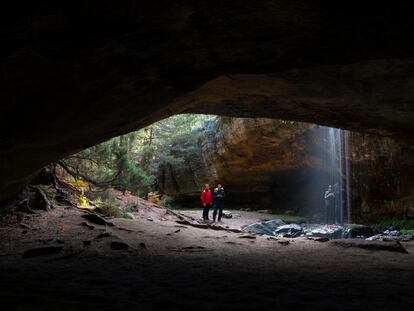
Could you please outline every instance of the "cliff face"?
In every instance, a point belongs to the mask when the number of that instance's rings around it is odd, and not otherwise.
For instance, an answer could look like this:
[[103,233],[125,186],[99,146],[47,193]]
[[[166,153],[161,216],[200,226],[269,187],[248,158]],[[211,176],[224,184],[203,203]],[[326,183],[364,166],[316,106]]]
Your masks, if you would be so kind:
[[[172,196],[185,205],[199,205],[199,197],[201,186],[205,183],[215,184],[222,183],[228,192],[228,204],[234,207],[249,207],[257,209],[290,210],[307,214],[321,214],[324,208],[323,193],[329,182],[329,173],[333,168],[323,159],[327,152],[326,140],[320,135],[322,127],[304,123],[288,122],[266,119],[219,118],[207,123],[203,130],[204,134],[197,143],[176,142],[170,153],[181,160],[173,165],[165,163],[159,167],[159,189],[166,194]],[[358,133],[350,133],[350,153],[352,213],[355,220],[375,219],[379,216],[401,215],[410,214],[413,201],[410,197],[414,191],[414,185],[411,177],[414,169],[414,149],[409,145],[394,142],[390,140]]]
[[353,212],[356,218],[371,219],[384,216],[414,217],[414,146],[408,144],[398,143],[392,140],[359,133],[352,133],[350,139],[350,150],[352,186],[353,208]]
[[312,153],[309,143],[313,138],[317,126],[304,123],[295,123],[266,119],[230,118],[219,118],[207,123],[197,144],[187,146],[185,142],[179,142],[171,149],[171,154],[180,159],[179,164],[173,165],[165,163],[160,166],[159,175],[159,186],[161,191],[184,202],[197,202],[202,184],[207,183],[213,185],[221,182],[227,190],[229,203],[241,207],[285,209],[293,209],[297,206],[285,206],[289,201],[298,203],[303,197],[294,193],[303,193],[303,186],[312,175],[312,171],[317,162]]
[[412,141],[414,110],[413,106],[414,22],[408,2],[362,1],[290,1],[286,0],[226,1],[202,0],[156,1],[33,1],[30,5],[18,0],[5,2],[0,13],[1,33],[3,44],[0,56],[1,75],[0,140],[0,201],[8,199],[20,191],[35,173],[45,165],[110,138],[140,128],[175,113],[191,112],[243,117],[268,117],[311,122],[359,130]]

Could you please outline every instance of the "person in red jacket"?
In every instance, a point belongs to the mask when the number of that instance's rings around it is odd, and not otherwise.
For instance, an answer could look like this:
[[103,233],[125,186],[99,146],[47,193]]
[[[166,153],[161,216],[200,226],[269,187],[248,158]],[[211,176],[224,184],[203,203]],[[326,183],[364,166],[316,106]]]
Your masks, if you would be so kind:
[[204,190],[203,190],[201,194],[201,198],[203,206],[203,219],[204,221],[208,221],[209,220],[208,213],[209,215],[209,211],[212,206],[213,201],[212,192],[208,184],[205,184]]

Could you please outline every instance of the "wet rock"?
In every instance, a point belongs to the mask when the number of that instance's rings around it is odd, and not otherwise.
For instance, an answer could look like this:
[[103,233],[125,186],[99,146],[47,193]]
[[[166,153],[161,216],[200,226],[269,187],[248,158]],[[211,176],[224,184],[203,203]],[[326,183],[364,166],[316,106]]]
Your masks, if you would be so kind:
[[274,235],[274,231],[285,224],[282,220],[278,219],[273,219],[275,220],[264,221],[266,222],[255,223],[247,226],[242,229],[243,232],[256,233],[254,234],[265,235]]
[[300,225],[294,224],[290,224],[286,225],[280,226],[272,233],[276,236],[281,237],[297,237],[304,233],[303,229]]
[[409,241],[414,239],[414,234],[412,233],[407,233],[403,234],[399,231],[394,230],[390,231],[391,230],[387,230],[383,232],[383,233],[372,236],[366,239],[366,240],[371,241]]
[[385,231],[384,230],[383,235],[392,236],[400,236],[401,234],[399,230],[390,230],[390,229]]
[[306,236],[309,237],[316,237],[332,239],[338,239],[343,237],[343,233],[344,229],[342,226],[336,225],[322,225],[324,226],[319,226],[310,230],[306,232]]
[[345,230],[344,237],[349,238],[366,238],[370,237],[374,235],[374,232],[372,228],[368,226],[362,225],[354,225],[349,228]]
[[129,247],[130,246],[126,243],[119,241],[112,241],[110,247],[112,248],[110,249],[117,250],[127,250]]
[[44,247],[29,249],[23,252],[22,257],[24,258],[28,258],[40,256],[44,256],[54,254],[60,253],[62,251],[63,247],[61,246],[47,246],[49,247]]

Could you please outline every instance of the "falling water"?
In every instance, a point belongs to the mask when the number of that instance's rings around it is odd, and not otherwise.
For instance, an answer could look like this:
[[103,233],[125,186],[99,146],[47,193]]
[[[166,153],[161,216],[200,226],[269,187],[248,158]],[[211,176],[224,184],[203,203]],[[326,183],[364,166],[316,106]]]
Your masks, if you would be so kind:
[[324,164],[327,175],[327,180],[324,191],[330,184],[335,195],[335,205],[334,214],[335,224],[351,223],[351,210],[350,187],[350,174],[349,151],[349,133],[348,131],[335,128],[320,126],[324,152]]

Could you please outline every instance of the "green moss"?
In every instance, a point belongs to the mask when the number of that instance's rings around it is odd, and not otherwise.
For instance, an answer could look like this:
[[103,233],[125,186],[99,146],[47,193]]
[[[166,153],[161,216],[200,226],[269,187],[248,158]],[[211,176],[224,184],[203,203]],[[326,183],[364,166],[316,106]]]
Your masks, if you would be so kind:
[[373,227],[378,228],[387,228],[391,226],[399,226],[400,228],[407,229],[407,230],[410,229],[410,230],[414,228],[414,219],[408,219],[390,218],[386,218],[373,225]]

